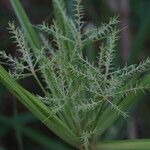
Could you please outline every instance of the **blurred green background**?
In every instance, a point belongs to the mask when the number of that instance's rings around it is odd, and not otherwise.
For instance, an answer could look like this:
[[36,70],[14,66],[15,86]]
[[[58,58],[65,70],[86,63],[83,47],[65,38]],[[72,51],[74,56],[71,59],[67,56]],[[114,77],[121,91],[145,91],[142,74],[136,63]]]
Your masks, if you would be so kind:
[[[116,61],[116,65],[121,66],[126,64],[139,63],[139,61],[143,60],[150,55],[150,0],[82,0],[85,8],[85,17],[86,25],[84,29],[94,25],[98,25],[103,22],[107,22],[109,18],[115,15],[119,15],[120,22],[119,27],[121,29],[119,42],[118,43],[118,60]],[[51,132],[40,122],[21,104],[0,84],[0,150],[32,150],[73,150],[73,148],[68,146],[67,144],[63,142]],[[102,140],[129,139],[146,138],[150,138],[150,93],[146,93],[142,98],[137,99],[133,105],[130,110],[130,118],[127,120],[123,119],[123,118],[118,121],[104,134]],[[15,46],[10,38],[7,29],[8,25],[8,21],[16,20],[15,15],[8,0],[0,0],[0,50],[6,50],[6,52],[18,56],[15,50]],[[53,11],[52,2],[49,0],[22,0],[22,4],[23,4],[27,13],[33,24],[37,24],[45,20],[49,23],[51,23],[53,18]],[[29,79],[21,83],[28,89],[32,91],[38,91],[38,89],[32,80],[33,79]],[[96,56],[97,52],[90,49],[97,46],[97,43],[88,48],[87,49],[87,54],[92,61]],[[66,0],[67,11],[71,17],[73,15],[72,8],[73,0]]]

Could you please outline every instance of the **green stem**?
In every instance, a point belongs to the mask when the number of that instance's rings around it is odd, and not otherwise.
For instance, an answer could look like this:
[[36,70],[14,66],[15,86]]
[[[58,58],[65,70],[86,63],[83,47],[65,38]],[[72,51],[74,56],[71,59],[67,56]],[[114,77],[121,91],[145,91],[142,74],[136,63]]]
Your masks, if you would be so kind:
[[34,77],[41,89],[44,94],[48,96],[48,95],[42,84],[37,76],[35,72],[32,72],[32,73]]

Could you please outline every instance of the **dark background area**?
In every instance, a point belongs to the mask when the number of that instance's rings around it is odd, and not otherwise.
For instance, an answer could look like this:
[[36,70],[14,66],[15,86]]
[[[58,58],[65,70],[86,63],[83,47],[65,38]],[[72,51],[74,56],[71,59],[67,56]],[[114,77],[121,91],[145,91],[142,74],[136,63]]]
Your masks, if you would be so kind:
[[[82,0],[85,8],[85,15],[86,25],[84,28],[95,25],[98,25],[103,22],[108,22],[110,17],[115,15],[119,15],[120,22],[119,27],[121,29],[119,42],[118,43],[118,62],[120,66],[125,64],[138,63],[143,60],[150,55],[150,0]],[[63,142],[50,131],[39,121],[21,104],[0,84],[0,149],[13,150],[60,150],[66,150],[73,149]],[[130,110],[130,116],[126,121],[123,117],[109,129],[108,132],[103,135],[103,139],[109,140],[122,139],[150,138],[150,93],[147,93],[146,95],[136,101]],[[6,50],[6,52],[16,56],[15,45],[11,42],[13,41],[9,38],[9,34],[7,29],[8,25],[8,21],[13,21],[17,22],[15,15],[8,0],[0,0],[0,50]],[[27,13],[33,24],[38,24],[45,20],[51,24],[53,17],[53,11],[52,2],[49,0],[22,0],[22,4],[23,4]],[[31,78],[21,83],[27,88],[32,91],[38,90]],[[73,0],[65,0],[68,13],[72,16],[72,6]],[[87,55],[93,60],[96,56],[96,51],[90,51],[90,48],[87,52]]]

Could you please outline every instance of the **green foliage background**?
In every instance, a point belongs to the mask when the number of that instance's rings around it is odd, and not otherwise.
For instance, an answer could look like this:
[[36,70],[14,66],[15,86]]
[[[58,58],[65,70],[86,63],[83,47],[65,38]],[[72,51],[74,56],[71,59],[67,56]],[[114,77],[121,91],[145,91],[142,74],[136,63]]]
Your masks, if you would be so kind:
[[[48,149],[52,150],[55,149],[59,150],[68,149],[73,149],[65,144],[48,130],[35,118],[11,95],[9,93],[1,84],[0,86],[0,149],[9,149],[13,150],[17,149],[21,150],[28,149]],[[130,55],[128,61],[129,63],[138,62],[142,59],[142,60],[150,54],[149,50],[150,48],[150,41],[149,37],[150,33],[150,0],[129,0],[130,12],[130,14],[124,18],[129,20],[128,29],[129,27],[130,35],[131,48],[129,49]],[[110,128],[108,132],[104,136],[104,138],[110,140],[118,139],[139,138],[150,138],[150,118],[149,120],[150,107],[149,94],[146,95],[141,97],[137,97],[137,101],[131,109],[132,115],[127,121],[123,119],[119,120],[115,125]],[[116,11],[113,11],[106,1],[102,0],[84,0],[84,4],[86,9],[86,19],[89,23],[93,22],[97,24],[101,22],[105,22],[112,16],[119,13],[122,17],[121,8],[118,6]],[[40,0],[27,0],[23,2],[29,16],[34,23],[41,23],[42,20],[52,21],[53,14],[53,10],[51,2],[47,0],[44,1]],[[11,44],[11,39],[9,39],[7,30],[6,29],[8,20],[15,20],[15,16],[9,2],[1,1],[0,4],[1,9],[0,10],[0,31],[1,35],[0,38],[1,41],[0,46],[0,50],[7,49],[5,50],[10,50],[10,53],[14,54],[15,47]],[[35,88],[37,91],[40,90],[33,86],[33,82],[31,78],[29,81],[21,83],[34,92]],[[118,55],[120,56],[120,60],[117,62],[122,64],[121,41],[120,41],[118,49],[119,49]],[[66,4],[71,12],[72,0],[66,0]],[[97,54],[96,52],[90,53],[90,51],[88,54],[93,60]],[[119,1],[115,2],[119,5]]]

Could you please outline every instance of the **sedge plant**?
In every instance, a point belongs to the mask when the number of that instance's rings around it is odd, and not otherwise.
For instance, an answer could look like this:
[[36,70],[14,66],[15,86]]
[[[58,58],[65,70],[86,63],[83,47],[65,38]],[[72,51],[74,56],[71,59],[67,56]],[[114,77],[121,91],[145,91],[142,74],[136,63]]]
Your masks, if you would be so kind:
[[[1,64],[11,66],[11,69],[8,74],[5,69],[0,65],[0,82],[4,84],[32,113],[50,129],[62,139],[69,144],[81,150],[98,150],[113,149],[117,149],[123,143],[115,143],[114,145],[110,143],[99,143],[98,138],[111,126],[113,122],[121,116],[126,118],[128,116],[127,109],[130,105],[132,98],[131,93],[135,94],[140,91],[144,91],[150,88],[149,84],[146,79],[143,83],[140,79],[141,73],[145,72],[150,66],[150,60],[149,58],[137,65],[126,66],[122,68],[115,68],[116,50],[116,43],[119,38],[118,35],[120,31],[118,29],[118,17],[111,18],[108,23],[101,24],[101,27],[93,27],[84,31],[83,28],[86,23],[83,18],[84,17],[84,13],[82,5],[82,0],[74,0],[74,15],[73,19],[68,16],[66,12],[63,0],[53,0],[55,17],[51,26],[44,22],[41,24],[36,26],[32,26],[22,7],[19,0],[12,0],[11,3],[19,19],[21,26],[17,28],[14,22],[9,22],[9,30],[11,37],[16,45],[17,50],[20,54],[20,58],[15,58],[3,51],[0,52],[0,58],[4,60],[0,62]],[[38,85],[41,90],[41,95],[37,94],[33,94],[19,85],[17,81],[30,76],[33,76]],[[97,41],[101,41],[98,57],[94,62],[89,61],[87,57],[83,53],[87,46]],[[137,144],[140,142],[135,142],[133,147],[132,143],[126,141],[125,146],[120,148],[131,149],[137,149],[142,148]],[[146,150],[150,146],[149,142],[145,141]]]

